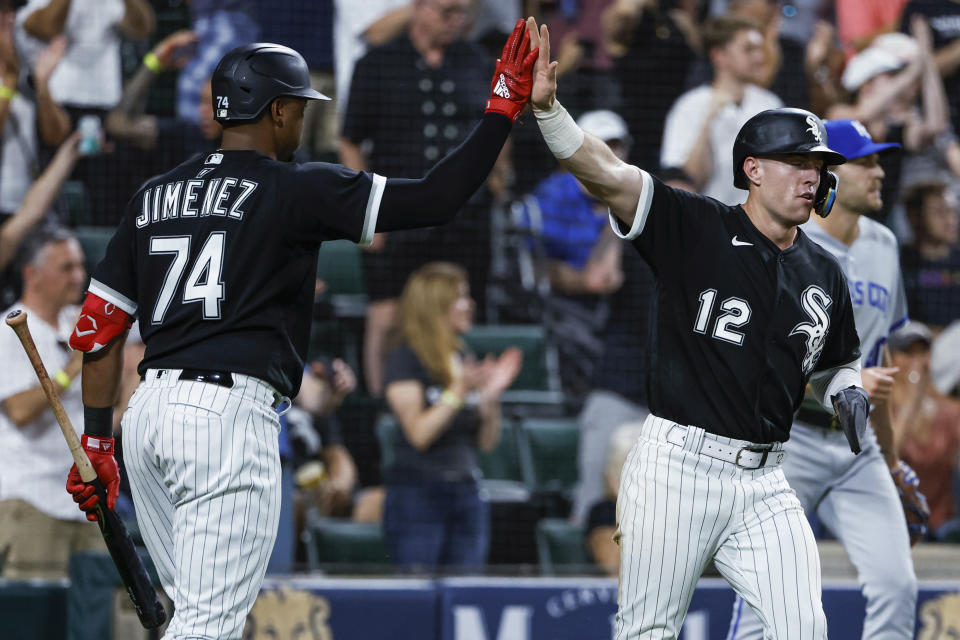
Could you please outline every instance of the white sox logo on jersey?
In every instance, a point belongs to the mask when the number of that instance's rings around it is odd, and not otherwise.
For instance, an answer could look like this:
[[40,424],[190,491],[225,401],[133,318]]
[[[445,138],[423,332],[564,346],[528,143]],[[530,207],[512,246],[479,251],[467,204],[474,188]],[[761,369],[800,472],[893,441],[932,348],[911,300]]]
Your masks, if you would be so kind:
[[789,335],[806,334],[806,353],[802,362],[802,367],[804,374],[810,374],[818,361],[824,346],[829,329],[830,317],[827,311],[832,304],[832,299],[824,290],[815,285],[809,285],[801,295],[801,306],[812,322],[807,322],[798,323],[792,330]]

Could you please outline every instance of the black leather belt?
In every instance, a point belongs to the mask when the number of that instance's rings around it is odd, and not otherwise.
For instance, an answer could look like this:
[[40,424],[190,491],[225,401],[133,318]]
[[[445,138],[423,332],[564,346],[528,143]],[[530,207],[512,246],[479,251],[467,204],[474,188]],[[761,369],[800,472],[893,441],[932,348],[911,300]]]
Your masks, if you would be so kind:
[[825,430],[842,431],[836,416],[823,411],[801,407],[796,414],[796,420]]
[[191,369],[183,369],[179,377],[180,381],[193,381],[213,384],[227,388],[232,388],[234,385],[234,381],[230,372],[221,372]]

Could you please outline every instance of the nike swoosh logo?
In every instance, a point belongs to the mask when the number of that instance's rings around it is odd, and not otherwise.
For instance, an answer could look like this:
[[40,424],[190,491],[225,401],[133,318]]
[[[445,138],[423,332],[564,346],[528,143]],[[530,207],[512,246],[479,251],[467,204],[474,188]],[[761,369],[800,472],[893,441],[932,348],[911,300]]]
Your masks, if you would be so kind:
[[95,332],[95,329],[87,330],[82,332],[79,328],[75,328],[75,333],[78,337],[82,337],[91,334]]
[[732,245],[735,246],[753,246],[753,243],[746,242],[742,241],[739,241],[736,235],[732,238]]

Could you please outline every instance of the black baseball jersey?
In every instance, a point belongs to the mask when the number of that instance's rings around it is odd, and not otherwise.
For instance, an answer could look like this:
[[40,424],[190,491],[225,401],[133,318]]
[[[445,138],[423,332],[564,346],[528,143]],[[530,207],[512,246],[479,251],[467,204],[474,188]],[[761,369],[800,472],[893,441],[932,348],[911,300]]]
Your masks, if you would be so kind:
[[95,268],[89,291],[137,316],[147,352],[139,367],[141,374],[148,368],[190,368],[246,374],[268,381],[280,392],[293,397],[299,388],[308,345],[318,251],[323,240],[346,238],[359,243],[371,241],[386,179],[375,174],[353,172],[339,165],[320,163],[296,164],[276,161],[256,151],[221,151],[192,159],[143,185],[130,203],[101,263]]
[[626,235],[656,273],[657,303],[649,385],[650,410],[659,416],[681,424],[698,426],[715,434],[762,443],[787,440],[794,412],[799,406],[811,373],[859,361],[859,344],[845,278],[834,258],[799,230],[794,245],[783,251],[756,229],[741,206],[729,206],[709,198],[668,187],[644,171],[642,195],[634,224]]

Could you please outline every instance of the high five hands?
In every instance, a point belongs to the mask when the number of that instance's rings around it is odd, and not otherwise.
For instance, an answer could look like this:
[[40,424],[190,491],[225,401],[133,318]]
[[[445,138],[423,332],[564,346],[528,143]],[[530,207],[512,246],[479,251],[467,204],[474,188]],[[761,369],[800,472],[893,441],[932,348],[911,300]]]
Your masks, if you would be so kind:
[[538,54],[537,50],[530,51],[530,35],[526,30],[524,21],[520,19],[509,37],[497,62],[491,85],[491,95],[487,102],[485,111],[502,114],[515,121],[526,105],[530,96],[532,81],[531,71]]
[[518,20],[498,60],[491,86],[491,95],[485,111],[501,113],[515,121],[528,102],[534,110],[543,111],[550,109],[554,104],[557,88],[557,61],[550,61],[550,45],[549,32],[546,25],[538,26],[534,18],[530,17],[526,21]]

